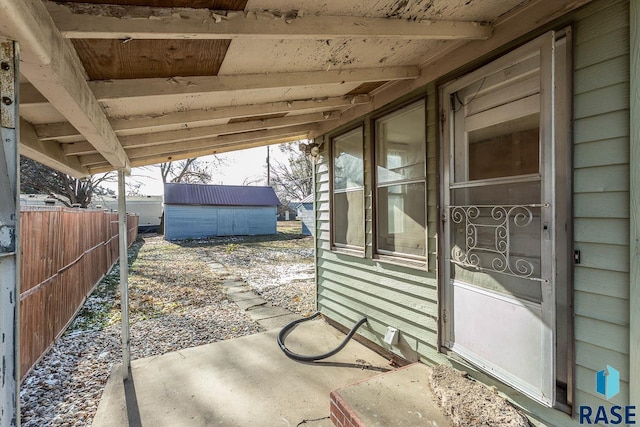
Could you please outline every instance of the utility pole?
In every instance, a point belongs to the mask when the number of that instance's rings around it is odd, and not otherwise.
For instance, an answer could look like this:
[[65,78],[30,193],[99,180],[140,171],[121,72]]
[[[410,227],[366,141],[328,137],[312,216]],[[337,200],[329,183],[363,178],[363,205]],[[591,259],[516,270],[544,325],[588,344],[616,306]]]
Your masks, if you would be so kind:
[[270,148],[271,147],[267,146],[267,155],[266,159],[267,167],[267,186],[271,186],[270,177]]

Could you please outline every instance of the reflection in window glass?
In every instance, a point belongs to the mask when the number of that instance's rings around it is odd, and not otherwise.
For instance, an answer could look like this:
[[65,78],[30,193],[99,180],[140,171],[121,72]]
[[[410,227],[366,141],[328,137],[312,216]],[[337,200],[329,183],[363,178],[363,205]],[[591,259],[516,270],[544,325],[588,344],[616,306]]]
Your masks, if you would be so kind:
[[404,254],[417,257],[425,257],[425,233],[426,215],[424,203],[425,185],[423,181],[422,183],[404,184],[378,188],[378,250],[386,252]]
[[363,165],[363,128],[358,128],[343,135],[336,137],[332,140],[332,161],[333,185],[332,210],[333,242],[335,246],[360,248],[364,247],[364,208]]
[[407,256],[411,258],[426,259],[426,138],[425,105],[424,101],[420,101],[376,120],[376,164],[377,208],[376,215],[378,252],[382,254]]
[[333,158],[334,190],[342,190],[355,188],[359,188],[363,186],[363,139],[362,128],[358,128],[344,135],[334,138],[333,143]]
[[378,184],[415,179],[425,178],[425,151],[426,147],[425,126],[425,114],[424,103],[423,101],[393,113],[376,121],[377,151],[377,180]]
[[539,114],[533,114],[528,116],[508,121],[492,126],[472,131],[468,133],[469,155],[469,162],[468,166],[469,180],[476,180],[532,174],[539,173]]

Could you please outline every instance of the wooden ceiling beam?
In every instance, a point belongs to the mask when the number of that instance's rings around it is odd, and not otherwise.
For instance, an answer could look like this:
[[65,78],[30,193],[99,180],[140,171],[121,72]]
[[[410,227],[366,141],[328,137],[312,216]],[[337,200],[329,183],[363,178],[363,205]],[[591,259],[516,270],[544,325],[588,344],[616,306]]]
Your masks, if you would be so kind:
[[[165,161],[169,157],[180,155],[186,155],[186,158],[195,157],[210,154],[215,154],[217,149],[223,147],[231,147],[234,149],[242,149],[241,145],[248,142],[254,141],[259,141],[263,143],[262,145],[268,145],[263,142],[282,137],[299,136],[301,140],[306,137],[310,132],[318,129],[318,124],[305,124],[283,128],[273,129],[227,135],[190,141],[175,142],[158,146],[135,148],[126,150],[131,159],[153,159],[157,158],[166,159],[158,161]],[[80,163],[91,169],[105,162],[99,154],[91,154],[93,155],[80,156]],[[204,152],[208,154],[201,154]]]
[[[209,93],[296,87],[335,84],[406,80],[412,80],[418,78],[420,74],[418,67],[414,66],[371,68],[322,71],[229,75],[160,78],[93,81],[88,83],[98,100],[103,101],[132,98],[147,98],[157,96],[205,94]],[[154,101],[147,99],[148,103]]]
[[115,167],[129,170],[129,161],[115,133],[111,127],[103,110],[87,84],[84,69],[69,41],[64,39],[56,27],[42,0],[0,0],[0,16],[6,17],[0,20],[0,35],[19,42],[21,56],[20,71],[28,80],[67,120],[79,130],[94,147]]
[[333,122],[322,125],[319,133],[313,133],[310,137],[317,137],[373,111],[375,106],[384,105],[450,73],[509,44],[522,37],[563,16],[568,16],[569,12],[589,3],[593,0],[559,0],[553,1],[533,0],[523,4],[497,19],[494,23],[494,33],[488,41],[468,41],[441,52],[425,61],[420,67],[421,77],[411,81],[403,81],[395,82],[385,87],[374,95],[371,103],[367,105],[354,107],[346,111],[338,122]]
[[[182,160],[190,158],[222,153],[282,143],[298,141],[307,137],[306,133],[300,134],[293,134],[286,136],[275,137],[248,141],[242,143],[238,143],[234,145],[217,147],[214,149],[207,149],[196,152],[182,153],[169,156],[158,156],[143,157],[131,160],[133,167],[137,167],[151,165],[165,162]],[[101,164],[90,167],[91,174],[108,172],[114,169],[105,162]]]
[[22,118],[20,121],[20,154],[28,157],[50,167],[77,178],[82,178],[89,175],[89,170],[80,164],[78,157],[69,157],[65,155],[59,143],[51,141],[45,142],[39,140],[33,126]]
[[[340,112],[329,112],[325,113],[316,113],[286,117],[257,120],[213,126],[162,132],[158,132],[121,137],[120,141],[126,150],[134,148],[148,147],[187,141],[193,141],[228,134],[234,134],[261,130],[283,128],[303,124],[323,122],[329,120],[337,120],[340,116]],[[75,156],[91,154],[96,150],[87,142],[64,144],[64,151],[67,156]]]
[[396,18],[371,18],[352,16],[303,15],[299,12],[267,12],[210,11],[205,9],[161,8],[134,6],[122,6],[47,2],[47,8],[64,37],[87,39],[247,39],[255,38],[284,40],[293,39],[379,38],[402,40],[431,39],[448,40],[488,39],[493,31],[490,25],[480,22],[437,20],[408,20]]
[[[333,97],[304,100],[296,100],[258,104],[229,106],[169,113],[158,115],[133,116],[125,119],[110,119],[111,125],[119,137],[122,131],[149,132],[160,132],[186,128],[195,128],[210,125],[220,120],[229,120],[239,118],[273,114],[282,114],[307,110],[315,110],[322,109],[328,111],[340,108],[369,103],[372,98],[368,95],[354,95],[356,96]],[[70,123],[64,122],[38,125],[34,125],[40,140],[48,140],[81,136]]]

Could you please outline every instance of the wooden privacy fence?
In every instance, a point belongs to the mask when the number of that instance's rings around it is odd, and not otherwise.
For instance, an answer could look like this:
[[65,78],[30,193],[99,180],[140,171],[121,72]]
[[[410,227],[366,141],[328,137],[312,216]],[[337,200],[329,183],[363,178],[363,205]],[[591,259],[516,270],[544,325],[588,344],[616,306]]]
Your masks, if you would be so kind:
[[[75,209],[52,207],[22,206],[21,211],[21,276],[20,313],[20,371],[23,378],[69,324],[92,290],[118,260],[119,248],[118,213],[95,210]],[[129,244],[137,239],[138,215],[127,215]]]

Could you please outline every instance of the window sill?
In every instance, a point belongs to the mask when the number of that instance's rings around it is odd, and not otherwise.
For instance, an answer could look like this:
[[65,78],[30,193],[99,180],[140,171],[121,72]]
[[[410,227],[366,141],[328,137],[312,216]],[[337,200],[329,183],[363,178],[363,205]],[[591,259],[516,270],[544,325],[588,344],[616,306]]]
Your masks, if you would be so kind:
[[365,254],[364,249],[360,250],[345,248],[332,246],[331,248],[331,252],[339,254],[347,255],[355,257],[364,259],[365,258]]
[[396,256],[382,255],[378,254],[373,257],[374,260],[384,264],[389,264],[416,269],[424,271],[428,271],[427,262],[426,260],[418,260],[400,257]]

